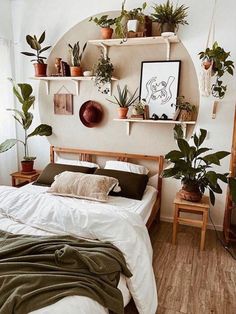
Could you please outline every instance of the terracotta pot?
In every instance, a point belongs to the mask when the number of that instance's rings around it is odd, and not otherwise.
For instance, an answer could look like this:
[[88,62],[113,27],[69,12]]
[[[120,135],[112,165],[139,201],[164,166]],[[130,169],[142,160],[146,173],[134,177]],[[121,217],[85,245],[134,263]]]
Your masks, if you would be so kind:
[[33,170],[34,164],[34,160],[25,160],[21,161],[21,163],[22,168],[21,172],[26,173],[30,172],[30,173],[34,172],[34,168]]
[[101,28],[101,33],[102,39],[111,39],[111,37],[112,39],[113,29],[109,27],[110,28],[106,27],[108,28]]
[[119,107],[118,109],[118,113],[119,119],[126,119],[127,118],[128,108],[126,107]]
[[83,76],[83,71],[81,66],[71,66],[70,69],[70,73],[72,77]]
[[206,70],[209,69],[212,64],[212,61],[210,60],[204,60],[202,63],[204,67]]
[[187,183],[182,185],[182,188],[179,192],[179,194],[180,198],[189,201],[196,202],[200,202],[202,198],[202,194],[199,188],[199,185],[195,183],[196,184],[187,184]]
[[163,23],[161,26],[161,31],[162,35],[164,33],[175,33],[175,25],[167,23]]
[[47,64],[41,63],[34,63],[33,66],[34,64],[35,72],[35,76],[38,77],[46,77],[47,75]]
[[191,121],[192,117],[192,112],[186,111],[188,110],[181,109],[179,114],[178,119],[180,121]]

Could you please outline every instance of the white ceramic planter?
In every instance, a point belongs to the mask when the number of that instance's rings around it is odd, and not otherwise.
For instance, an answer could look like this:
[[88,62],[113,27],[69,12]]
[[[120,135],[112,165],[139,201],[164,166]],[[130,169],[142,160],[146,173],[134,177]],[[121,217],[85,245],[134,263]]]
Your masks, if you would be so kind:
[[130,31],[136,32],[138,31],[139,21],[137,20],[128,20],[127,25],[127,29],[128,33]]

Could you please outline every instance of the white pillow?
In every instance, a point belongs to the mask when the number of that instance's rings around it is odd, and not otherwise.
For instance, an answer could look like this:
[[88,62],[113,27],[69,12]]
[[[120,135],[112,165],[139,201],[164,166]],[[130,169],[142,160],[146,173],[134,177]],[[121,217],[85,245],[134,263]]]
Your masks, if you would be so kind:
[[150,177],[149,178],[147,185],[149,185],[155,188],[156,190],[157,188],[158,180],[159,176],[160,175],[156,174]]
[[145,167],[144,166],[131,163],[127,162],[119,161],[110,160],[112,161],[106,161],[105,168],[106,169],[118,170],[123,171],[140,174],[148,174],[149,170]]
[[120,191],[119,182],[116,178],[106,176],[90,174],[87,174],[76,172],[65,171],[55,176],[55,180],[47,191],[49,193],[59,195],[79,198],[96,201],[105,202],[108,200],[108,196],[109,192],[113,189],[116,191]]
[[82,166],[92,168],[99,168],[99,165],[98,164],[86,161],[84,161],[68,159],[60,157],[57,156],[56,159],[56,163],[72,165]]

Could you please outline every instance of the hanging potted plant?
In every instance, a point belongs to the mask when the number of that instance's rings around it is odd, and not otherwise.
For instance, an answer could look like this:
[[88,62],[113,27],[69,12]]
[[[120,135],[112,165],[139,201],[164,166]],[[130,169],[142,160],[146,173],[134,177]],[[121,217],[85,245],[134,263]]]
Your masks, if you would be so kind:
[[71,60],[70,73],[72,77],[83,76],[83,71],[81,65],[82,57],[87,45],[87,43],[85,43],[81,52],[80,54],[80,45],[78,40],[73,46],[70,44],[68,44]]
[[95,77],[95,83],[98,88],[99,91],[102,91],[106,85],[111,83],[112,77],[112,76],[114,69],[113,65],[109,57],[107,56],[103,56],[105,55],[101,52],[100,58],[99,58],[97,63],[94,67],[94,70],[93,70]]
[[122,5],[122,9],[121,13],[122,17],[124,17],[128,20],[127,23],[127,31],[130,32],[137,32],[138,30],[139,24],[143,24],[145,21],[145,17],[144,12],[145,8],[146,10],[147,4],[145,1],[142,5],[142,7],[135,8],[129,11],[125,10],[124,7],[126,0],[125,0]]
[[100,27],[101,27],[101,33],[102,39],[111,39],[112,37],[113,31],[114,30],[110,27],[116,23],[116,18],[112,19],[107,17],[109,16],[108,15],[104,15],[99,18],[95,17],[93,18],[92,16],[89,20],[89,21],[93,21],[97,25]]
[[176,111],[175,118],[179,120],[180,121],[191,121],[193,117],[193,113],[194,113],[196,109],[195,105],[191,104],[190,102],[186,101],[184,96],[180,96],[176,98],[176,105],[175,103]]
[[182,5],[178,6],[178,3],[175,7],[174,4],[169,0],[167,0],[166,3],[162,4],[155,4],[153,7],[154,11],[155,12],[151,14],[151,16],[154,22],[157,22],[161,24],[161,34],[164,35],[170,35],[175,33],[178,26],[181,25],[185,25],[189,23],[186,20],[188,7],[184,5]]
[[211,92],[214,97],[222,99],[225,95],[227,89],[227,85],[223,85],[223,82],[221,78],[226,72],[230,74],[231,75],[233,75],[234,71],[234,62],[231,60],[229,60],[230,54],[230,52],[226,52],[223,48],[219,46],[217,42],[215,42],[212,47],[213,48],[206,48],[206,50],[199,53],[199,57],[202,62],[204,69],[207,70],[211,67],[211,75],[216,76],[216,80],[214,84],[213,84],[211,88]]
[[120,119],[126,119],[129,107],[138,99],[138,95],[136,98],[136,94],[138,89],[137,88],[133,94],[132,95],[129,91],[127,85],[125,85],[122,91],[119,85],[117,85],[118,97],[114,96],[114,100],[107,100],[119,106],[118,110],[118,114]]
[[198,202],[200,201],[205,190],[209,190],[209,194],[211,202],[214,206],[215,202],[215,193],[223,193],[218,181],[221,181],[229,184],[233,198],[236,199],[236,191],[234,187],[236,182],[236,179],[228,178],[228,173],[219,173],[212,170],[212,165],[220,166],[220,161],[231,153],[224,151],[220,151],[209,154],[204,154],[212,149],[202,146],[207,135],[207,131],[201,128],[199,137],[195,133],[193,136],[193,144],[191,147],[183,137],[183,132],[181,126],[175,126],[175,138],[176,138],[179,150],[170,151],[165,157],[167,161],[173,163],[172,167],[164,170],[162,175],[164,178],[171,177],[181,180],[182,188],[179,193],[181,198],[189,201]]
[[13,118],[22,126],[24,132],[24,136],[22,140],[18,139],[19,138],[13,139],[8,139],[3,142],[0,146],[0,153],[4,152],[8,150],[14,146],[17,142],[22,143],[24,147],[24,154],[23,161],[21,161],[22,168],[22,172],[35,172],[34,168],[33,168],[35,157],[30,156],[28,146],[28,140],[34,136],[50,136],[52,133],[52,127],[46,124],[41,124],[35,128],[32,132],[28,134],[28,131],[33,121],[33,114],[29,110],[33,105],[35,101],[35,96],[32,95],[33,90],[31,85],[24,83],[20,84],[16,84],[11,80],[13,84],[13,92],[16,97],[21,104],[21,110],[11,109],[7,109],[14,112]]
[[35,58],[31,60],[31,62],[35,62],[36,61],[37,62],[33,64],[35,69],[35,76],[38,77],[42,77],[47,76],[47,64],[44,63],[44,59],[45,61],[47,58],[40,55],[44,52],[50,48],[51,48],[51,46],[47,46],[43,48],[42,48],[41,44],[44,42],[45,38],[45,30],[41,35],[38,40],[37,38],[34,34],[34,36],[28,35],[26,36],[26,40],[28,44],[32,49],[36,51],[36,53],[26,52],[20,52],[24,55],[32,57],[36,57],[36,60]]

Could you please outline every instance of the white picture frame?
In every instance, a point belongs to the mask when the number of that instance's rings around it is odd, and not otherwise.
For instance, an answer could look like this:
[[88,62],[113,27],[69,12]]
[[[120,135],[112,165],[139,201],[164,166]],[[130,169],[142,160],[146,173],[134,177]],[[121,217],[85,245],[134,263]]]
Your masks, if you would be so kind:
[[158,119],[163,118],[170,120],[173,120],[175,113],[175,109],[176,99],[178,95],[179,89],[179,85],[181,65],[181,61],[179,60],[169,61],[143,61],[141,67],[140,90],[140,100],[144,100],[149,107],[149,115],[151,119],[154,113]]

